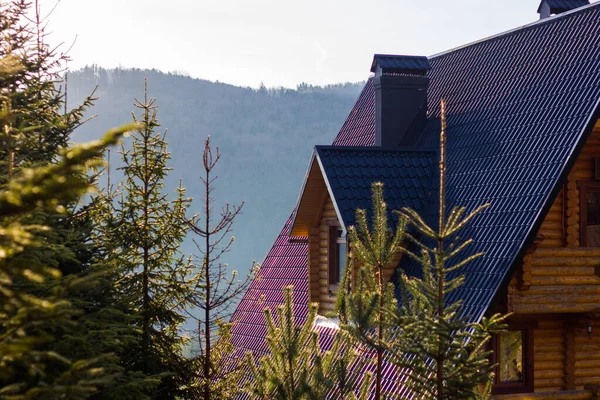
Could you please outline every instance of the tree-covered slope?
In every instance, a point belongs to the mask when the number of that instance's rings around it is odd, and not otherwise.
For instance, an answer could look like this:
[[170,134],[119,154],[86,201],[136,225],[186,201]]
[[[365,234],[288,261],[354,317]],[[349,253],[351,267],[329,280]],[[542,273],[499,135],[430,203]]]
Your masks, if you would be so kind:
[[[84,141],[96,138],[109,128],[130,121],[134,97],[142,98],[144,78],[148,78],[148,93],[157,99],[159,119],[168,132],[167,139],[172,157],[170,166],[175,169],[169,176],[168,186],[174,189],[181,177],[190,197],[202,200],[201,184],[198,179],[204,140],[208,134],[224,155],[216,174],[220,178],[215,184],[215,204],[246,202],[243,212],[234,226],[235,244],[232,251],[223,258],[231,267],[246,272],[254,259],[260,261],[265,255],[296,201],[314,144],[330,144],[362,88],[362,83],[314,87],[300,84],[296,90],[262,88],[258,90],[164,73],[154,70],[106,70],[95,66],[68,73],[68,103],[72,105],[79,103],[98,85],[96,93],[98,99],[91,111],[96,117],[77,130],[73,140]],[[114,183],[119,176],[113,166],[111,179]],[[201,202],[197,201],[190,209],[198,213]],[[192,247],[188,242],[185,251],[192,252]],[[118,157],[113,151],[111,158],[115,162]]]

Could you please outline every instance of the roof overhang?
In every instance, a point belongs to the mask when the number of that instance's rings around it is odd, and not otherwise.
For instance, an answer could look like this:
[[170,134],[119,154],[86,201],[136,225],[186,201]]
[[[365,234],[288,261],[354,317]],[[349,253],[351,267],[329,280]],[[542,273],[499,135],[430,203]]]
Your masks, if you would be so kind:
[[294,217],[290,227],[290,237],[307,237],[311,228],[318,226],[322,208],[328,197],[331,198],[338,219],[343,230],[344,237],[346,233],[346,228],[329,183],[317,151],[315,149],[312,154],[298,200],[295,209]]

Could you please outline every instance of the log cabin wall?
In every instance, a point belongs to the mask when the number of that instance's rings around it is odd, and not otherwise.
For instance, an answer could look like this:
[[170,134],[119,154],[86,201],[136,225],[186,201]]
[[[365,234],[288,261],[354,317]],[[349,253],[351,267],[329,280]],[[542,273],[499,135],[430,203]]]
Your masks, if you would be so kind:
[[[315,302],[319,304],[319,314],[324,315],[334,312],[338,285],[329,285],[329,234],[331,226],[340,226],[335,209],[329,195],[324,203],[319,220],[318,225],[309,230],[309,296],[311,302]],[[387,264],[383,270],[383,275],[384,281],[389,281],[396,269],[403,254],[398,253],[391,263]],[[352,269],[352,274],[350,280],[350,286],[356,279],[359,265],[355,263]]]
[[565,324],[562,320],[553,319],[539,321],[537,328],[534,329],[534,390],[537,392],[543,392],[560,391],[565,389],[565,351],[564,328]]
[[[550,315],[538,320],[538,324],[534,331],[534,384],[535,392],[551,392],[567,390],[583,390],[585,385],[590,384],[600,385],[600,324],[585,315]],[[587,324],[592,322],[592,332],[588,333]]]
[[331,226],[340,226],[331,198],[328,196],[322,209],[318,225],[309,231],[309,277],[310,301],[319,303],[319,314],[326,314],[333,311],[335,305],[337,290],[337,286],[333,285],[329,285],[329,231]]
[[[585,390],[585,385],[600,385],[600,324],[597,320],[592,322],[592,333],[588,333],[587,324],[591,321],[587,315],[577,314],[551,314],[537,317],[537,326],[533,329],[534,339],[534,393],[529,393],[493,396],[497,400],[556,399],[564,400],[571,399],[595,399],[590,392]],[[528,318],[536,318],[532,315]]]
[[[574,350],[573,354],[574,362],[574,385],[579,390],[583,389],[585,385],[589,384],[600,385],[600,323],[597,321],[593,321],[588,318],[583,317],[578,319],[571,324],[574,338]],[[592,332],[590,335],[586,327],[587,323],[592,323]]]

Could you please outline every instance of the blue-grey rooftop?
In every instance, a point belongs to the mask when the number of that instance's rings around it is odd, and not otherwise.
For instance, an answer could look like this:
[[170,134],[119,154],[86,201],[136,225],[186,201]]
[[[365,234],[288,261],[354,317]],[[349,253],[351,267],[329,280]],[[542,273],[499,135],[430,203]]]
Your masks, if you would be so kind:
[[378,67],[384,71],[389,72],[419,72],[423,73],[431,69],[430,63],[427,57],[421,56],[393,55],[375,54],[371,66],[371,72],[376,72]]
[[439,100],[444,97],[448,105],[447,155],[448,159],[447,197],[450,205],[463,205],[472,209],[488,201],[492,206],[473,221],[460,236],[475,239],[474,251],[484,251],[486,256],[465,267],[466,284],[453,296],[463,300],[469,314],[476,318],[485,313],[498,289],[510,278],[511,268],[530,242],[559,188],[593,124],[596,120],[600,95],[600,4],[596,3],[580,11],[557,17],[432,58],[428,96],[430,120],[427,129],[415,141],[415,147],[434,147],[439,142]]
[[367,147],[316,146],[315,150],[323,167],[323,173],[331,191],[336,205],[346,228],[356,223],[355,214],[356,209],[365,209],[369,217],[372,206],[371,184],[375,182],[380,182],[384,184],[384,198],[390,211],[389,221],[397,221],[397,217],[391,210],[399,210],[403,207],[409,207],[418,211],[422,210],[433,189],[433,179],[437,170],[437,151],[416,151],[384,150],[379,148]]

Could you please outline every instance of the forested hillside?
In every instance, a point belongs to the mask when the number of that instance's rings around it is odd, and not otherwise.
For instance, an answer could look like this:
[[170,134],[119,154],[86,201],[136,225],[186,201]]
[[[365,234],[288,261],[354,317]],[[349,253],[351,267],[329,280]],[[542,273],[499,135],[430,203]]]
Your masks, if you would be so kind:
[[[80,103],[98,85],[96,102],[90,114],[98,115],[75,132],[73,139],[78,142],[94,139],[109,128],[130,121],[134,97],[143,98],[144,77],[148,79],[148,94],[157,99],[158,119],[168,131],[167,139],[172,158],[170,166],[174,168],[167,183],[173,189],[182,178],[188,195],[199,200],[189,210],[194,213],[200,211],[202,195],[199,177],[204,139],[208,134],[224,155],[215,173],[220,177],[215,184],[215,209],[227,202],[238,204],[245,200],[244,212],[236,221],[233,234],[237,237],[231,252],[223,258],[231,267],[246,272],[254,259],[261,262],[296,201],[313,146],[317,144],[330,144],[348,113],[362,87],[362,83],[314,87],[302,84],[295,90],[287,89],[245,88],[150,70],[110,70],[94,67],[68,73],[68,106]],[[113,150],[111,179],[114,183],[119,177],[115,164],[119,157]],[[189,252],[194,249],[189,243],[184,250]]]

